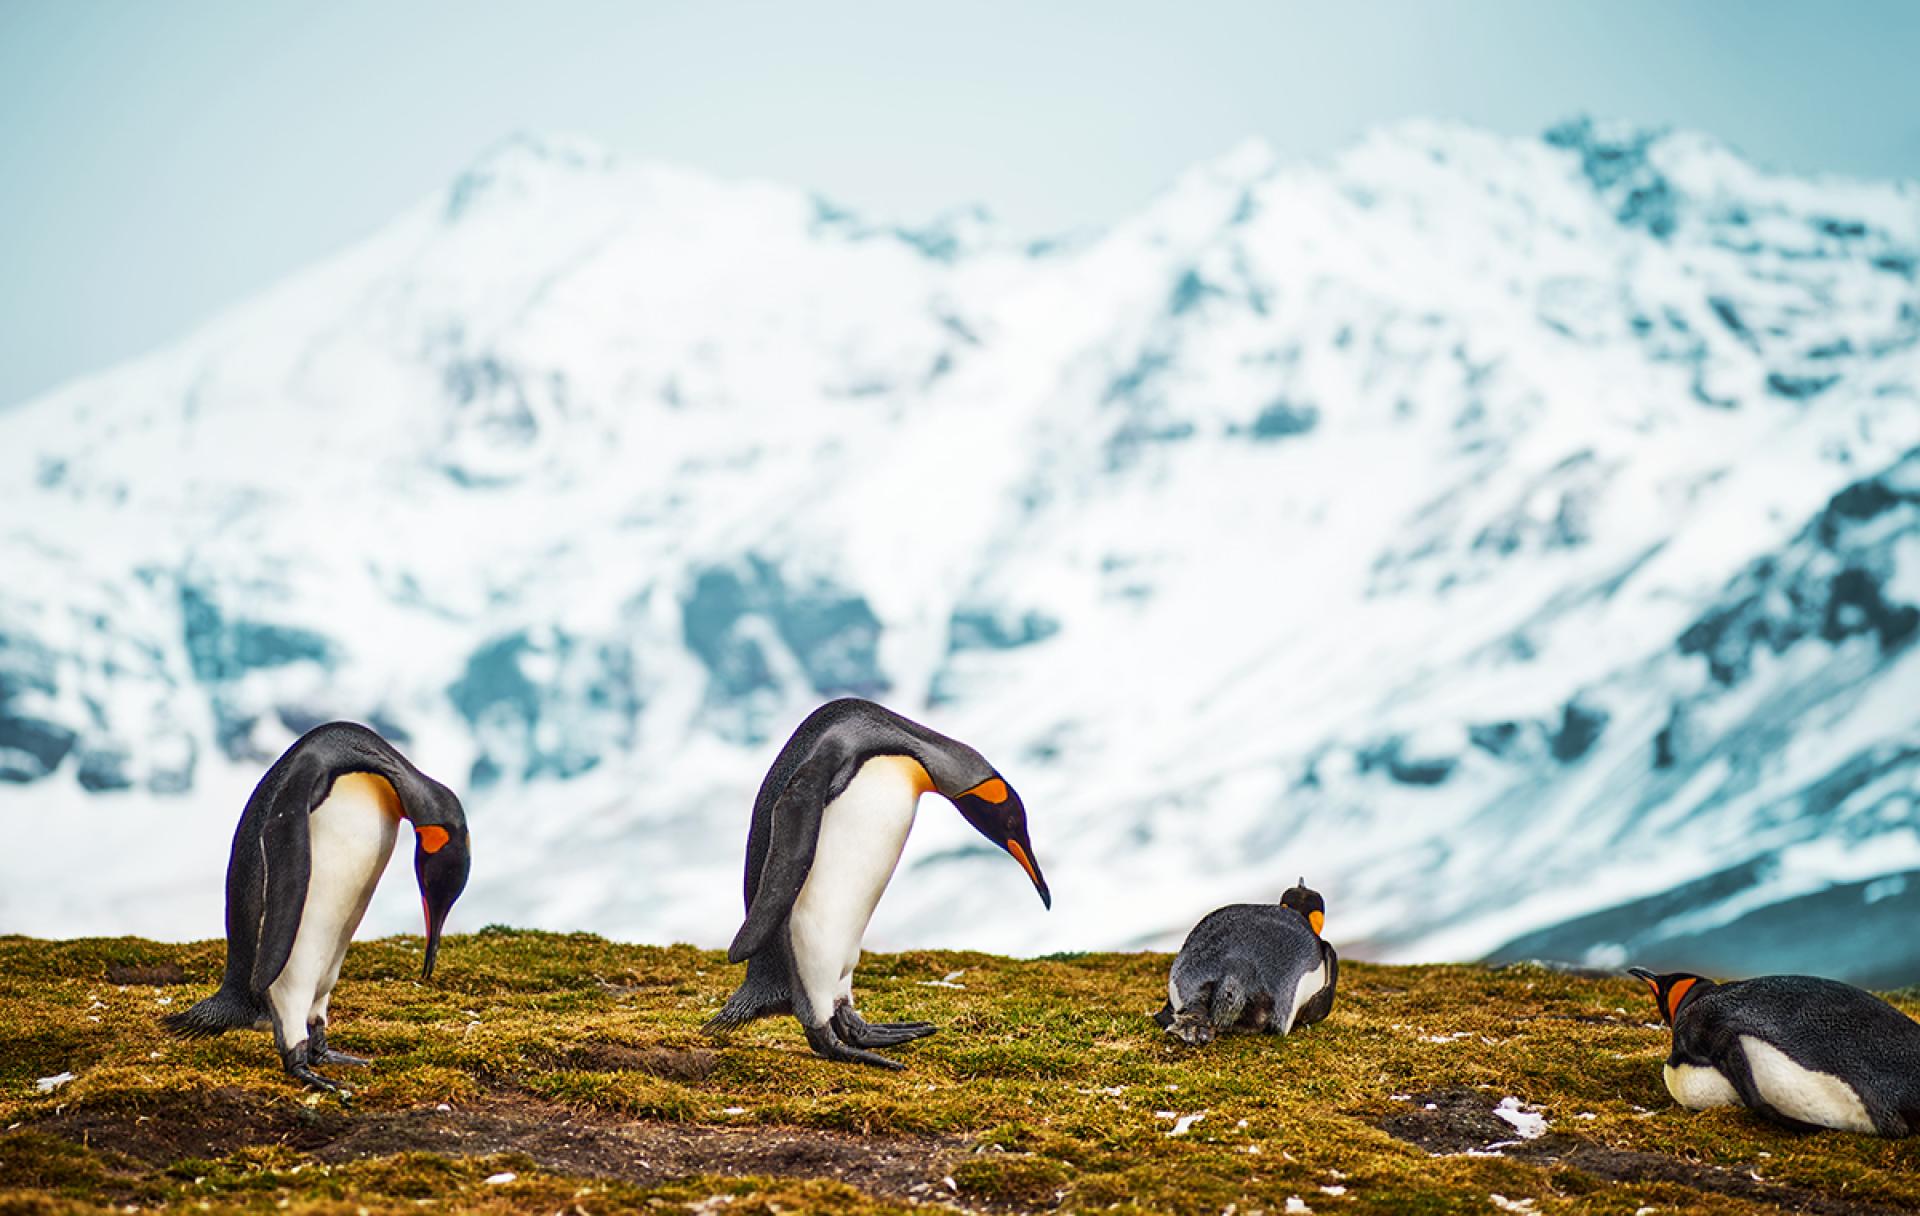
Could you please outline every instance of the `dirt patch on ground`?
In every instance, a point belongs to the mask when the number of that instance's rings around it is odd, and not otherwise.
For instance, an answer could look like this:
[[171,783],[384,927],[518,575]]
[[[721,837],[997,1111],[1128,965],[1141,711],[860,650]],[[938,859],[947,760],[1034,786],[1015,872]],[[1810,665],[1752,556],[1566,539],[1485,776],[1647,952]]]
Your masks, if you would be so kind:
[[150,965],[132,964],[111,964],[106,968],[105,977],[107,982],[119,986],[164,986],[186,984],[190,979],[179,965],[170,962]]
[[1391,1135],[1436,1155],[1496,1151],[1520,1141],[1516,1129],[1493,1113],[1495,1102],[1486,1092],[1472,1089],[1453,1089],[1413,1095],[1404,1106],[1374,1124]]
[[1535,1164],[1571,1168],[1609,1182],[1669,1182],[1710,1193],[1767,1203],[1788,1211],[1830,1216],[1893,1214],[1900,1211],[1761,1180],[1750,1167],[1736,1168],[1703,1164],[1654,1153],[1616,1149],[1575,1135],[1551,1134],[1530,1141],[1518,1137],[1515,1128],[1493,1113],[1496,1100],[1487,1090],[1451,1089],[1412,1096],[1406,1107],[1373,1121],[1383,1131],[1437,1155],[1464,1153],[1496,1154]]
[[718,1053],[704,1049],[677,1049],[658,1047],[641,1048],[611,1043],[592,1043],[567,1053],[562,1066],[571,1069],[604,1072],[635,1071],[678,1081],[697,1081],[707,1079],[718,1063]]
[[232,1089],[218,1089],[168,1108],[137,1113],[73,1110],[32,1126],[37,1129],[157,1168],[185,1158],[218,1158],[247,1147],[282,1145],[329,1163],[418,1151],[465,1157],[517,1152],[558,1173],[618,1179],[648,1185],[700,1175],[765,1175],[837,1180],[872,1195],[902,1198],[947,1193],[941,1182],[968,1147],[962,1138],[854,1134],[803,1128],[747,1126],[737,1128],[623,1120],[516,1097],[495,1097],[457,1109],[417,1108],[391,1112],[353,1112],[330,1102],[313,1107]]

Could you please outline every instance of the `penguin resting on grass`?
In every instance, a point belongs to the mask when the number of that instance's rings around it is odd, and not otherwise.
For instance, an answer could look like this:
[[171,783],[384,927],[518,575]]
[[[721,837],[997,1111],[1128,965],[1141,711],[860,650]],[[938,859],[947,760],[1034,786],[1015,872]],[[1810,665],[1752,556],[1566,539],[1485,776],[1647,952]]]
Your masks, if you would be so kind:
[[287,1074],[311,1087],[338,1091],[341,1087],[313,1070],[316,1065],[365,1065],[368,1060],[332,1050],[327,1041],[329,1001],[347,949],[395,846],[400,820],[409,820],[416,839],[414,865],[427,925],[422,981],[431,977],[446,915],[466,884],[470,863],[468,830],[461,804],[451,791],[424,775],[379,735],[357,724],[338,722],[317,727],[295,742],[264,775],[246,804],[235,833],[226,882],[227,961],[222,985],[213,996],[162,1020],[167,1029],[184,1037],[210,1037],[234,1028],[271,1027]]
[[1338,968],[1337,952],[1320,935],[1324,922],[1324,900],[1301,882],[1284,893],[1278,905],[1231,904],[1207,915],[1191,930],[1170,970],[1168,1004],[1153,1017],[1163,1030],[1194,1047],[1209,1042],[1218,1034],[1235,1030],[1283,1035],[1325,1019],[1333,1008]]
[[902,853],[922,793],[935,792],[950,800],[968,823],[1022,866],[1048,908],[1052,898],[1034,856],[1021,799],[979,752],[867,700],[842,698],[817,709],[803,722],[777,756],[756,797],[747,845],[745,877],[746,919],[728,950],[729,962],[747,961],[746,980],[703,1029],[715,1035],[762,1017],[790,1013],[800,1021],[812,1051],[825,1058],[898,1069],[901,1064],[869,1049],[900,1045],[934,1032],[926,1022],[869,1024],[854,1009],[851,987],[865,929]]
[[1838,981],[1804,976],[1769,976],[1722,984],[1688,973],[1657,974],[1639,967],[1628,971],[1648,984],[1674,1039],[1664,1073],[1667,1089],[1681,1105],[1694,1110],[1742,1104],[1775,1122],[1797,1130],[1834,1129],[1901,1138],[1920,1129],[1920,1024],[1873,994]]

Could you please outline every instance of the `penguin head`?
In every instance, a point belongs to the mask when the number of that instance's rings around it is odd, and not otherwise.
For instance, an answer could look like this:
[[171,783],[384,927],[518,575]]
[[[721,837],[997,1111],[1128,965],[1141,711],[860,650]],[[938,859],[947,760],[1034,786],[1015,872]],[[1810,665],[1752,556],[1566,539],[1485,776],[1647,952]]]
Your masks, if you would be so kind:
[[1303,876],[1297,885],[1284,892],[1279,902],[1281,906],[1291,908],[1299,913],[1306,919],[1316,936],[1322,934],[1325,918],[1325,906],[1323,898],[1318,892],[1306,887]]
[[412,808],[412,824],[416,839],[414,866],[426,923],[426,946],[421,980],[431,979],[446,916],[466,885],[470,869],[469,835],[463,809],[457,797],[443,786],[429,781],[434,796],[421,806]]
[[1023,804],[1010,785],[996,773],[990,777],[951,797],[953,803],[970,825],[1011,856],[1026,871],[1047,909],[1051,907],[1050,891],[1034,857]]
[[1664,1021],[1670,1026],[1674,1023],[1684,1001],[1696,992],[1712,986],[1715,981],[1690,973],[1657,974],[1643,968],[1633,967],[1626,969],[1628,973],[1648,984]]

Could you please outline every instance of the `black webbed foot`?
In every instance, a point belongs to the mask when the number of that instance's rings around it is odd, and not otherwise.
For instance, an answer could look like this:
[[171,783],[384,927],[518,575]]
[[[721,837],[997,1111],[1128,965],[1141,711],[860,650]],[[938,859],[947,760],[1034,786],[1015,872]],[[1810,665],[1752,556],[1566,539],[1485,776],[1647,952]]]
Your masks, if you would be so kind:
[[311,1066],[315,1061],[311,1058],[308,1042],[282,1052],[283,1066],[287,1074],[310,1088],[338,1094],[345,1100],[352,1096],[346,1088],[314,1071]]
[[371,1059],[331,1049],[327,1042],[327,1030],[324,1022],[317,1022],[309,1025],[307,1056],[310,1064],[349,1066],[371,1066]]
[[831,1024],[815,1027],[805,1027],[806,1036],[810,1046],[817,1055],[830,1060],[864,1064],[896,1070],[904,1070],[904,1064],[861,1048],[850,1046],[841,1039]]
[[837,1006],[829,1024],[841,1040],[856,1047],[872,1048],[896,1046],[935,1033],[937,1027],[927,1022],[867,1023],[850,1004],[843,1002]]

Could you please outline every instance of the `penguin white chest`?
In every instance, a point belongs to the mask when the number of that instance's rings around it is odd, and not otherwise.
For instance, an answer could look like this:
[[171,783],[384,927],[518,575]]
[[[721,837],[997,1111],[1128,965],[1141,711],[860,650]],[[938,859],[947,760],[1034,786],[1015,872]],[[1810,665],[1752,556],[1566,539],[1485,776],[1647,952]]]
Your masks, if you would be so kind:
[[919,795],[930,787],[923,767],[905,756],[880,756],[864,762],[845,790],[824,808],[812,865],[790,915],[789,930],[800,984],[823,1014],[830,1009],[833,990],[858,961],[860,942],[872,914],[893,873],[914,822]]
[[1740,1105],[1740,1097],[1730,1081],[1717,1069],[1710,1066],[1684,1064],[1677,1066],[1670,1064],[1664,1066],[1663,1075],[1669,1093],[1683,1106],[1693,1110],[1702,1110],[1718,1107]]
[[352,773],[336,777],[327,797],[310,813],[308,821],[311,866],[301,917],[288,961],[269,989],[269,998],[294,1043],[304,1036],[304,1024],[323,1010],[350,942],[395,846],[400,815],[400,802],[390,783],[374,774]]
[[1788,1118],[1823,1127],[1872,1134],[1877,1130],[1855,1090],[1838,1076],[1803,1067],[1767,1041],[1743,1034],[1740,1043],[1757,1090],[1766,1103]]

